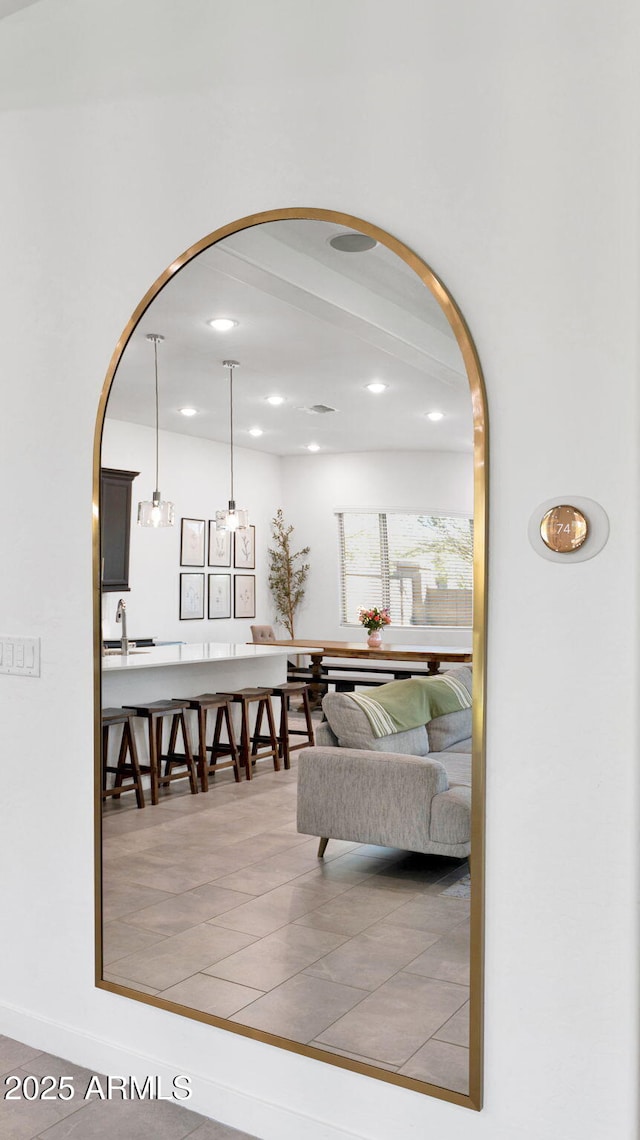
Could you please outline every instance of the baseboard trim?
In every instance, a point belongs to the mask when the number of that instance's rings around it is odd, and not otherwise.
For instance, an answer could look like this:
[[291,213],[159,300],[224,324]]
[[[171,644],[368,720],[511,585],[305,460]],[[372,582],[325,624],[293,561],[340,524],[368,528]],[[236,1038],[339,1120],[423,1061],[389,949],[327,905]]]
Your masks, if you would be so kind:
[[[175,1063],[125,1047],[114,1041],[99,1037],[12,1005],[0,1002],[0,1033],[41,1051],[54,1054],[99,1074],[157,1075],[168,1089],[177,1071]],[[261,1140],[298,1140],[302,1134],[306,1140],[363,1140],[362,1134],[344,1130],[281,1105],[250,1096],[241,1090],[216,1082],[209,1076],[192,1070],[188,1073],[194,1095],[180,1107],[256,1136]]]

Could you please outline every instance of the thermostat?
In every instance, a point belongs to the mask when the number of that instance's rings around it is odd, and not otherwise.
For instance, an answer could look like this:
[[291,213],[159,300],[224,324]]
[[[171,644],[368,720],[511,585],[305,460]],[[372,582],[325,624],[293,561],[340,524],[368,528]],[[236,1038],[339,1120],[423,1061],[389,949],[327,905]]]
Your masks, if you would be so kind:
[[553,507],[544,514],[540,526],[540,533],[543,541],[551,550],[563,553],[570,553],[580,548],[586,540],[588,533],[588,522],[583,513],[575,506],[564,504]]
[[528,529],[529,540],[534,549],[541,557],[568,565],[590,559],[600,552],[608,540],[609,532],[609,522],[607,514],[597,502],[580,496],[562,495],[546,501],[536,508],[530,518]]

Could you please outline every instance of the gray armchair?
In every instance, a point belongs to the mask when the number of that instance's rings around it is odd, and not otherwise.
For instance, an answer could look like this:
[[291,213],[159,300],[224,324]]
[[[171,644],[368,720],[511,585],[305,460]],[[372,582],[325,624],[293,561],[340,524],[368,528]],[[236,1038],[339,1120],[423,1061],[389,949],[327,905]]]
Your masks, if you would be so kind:
[[[329,837],[463,859],[470,851],[471,779],[471,709],[436,717],[428,725],[382,738],[374,738],[366,715],[346,694],[334,693],[325,695],[322,708],[327,719],[316,732],[316,744],[299,755],[297,831],[321,837],[319,855],[323,855]],[[471,669],[461,668],[454,673],[471,693]]]

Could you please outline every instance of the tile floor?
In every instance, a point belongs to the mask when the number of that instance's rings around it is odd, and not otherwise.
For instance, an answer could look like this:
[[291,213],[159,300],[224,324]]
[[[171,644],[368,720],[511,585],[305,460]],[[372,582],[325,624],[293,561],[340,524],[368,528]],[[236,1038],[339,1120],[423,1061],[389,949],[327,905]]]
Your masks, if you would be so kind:
[[[0,1084],[2,1091],[0,1102],[0,1137],[5,1140],[135,1140],[239,1140],[255,1140],[250,1135],[204,1117],[170,1101],[121,1099],[116,1092],[113,1099],[100,1099],[92,1073],[88,1070],[4,1036],[0,1036]],[[70,1078],[60,1097],[56,1095],[60,1087],[43,1078]],[[22,1091],[26,1094],[19,1099],[7,1099],[7,1094]],[[98,1074],[101,1089],[107,1090],[106,1078]],[[48,1094],[45,1098],[29,1099],[36,1091]],[[73,1089],[74,1097],[67,1099],[69,1088]],[[18,1087],[12,1076],[22,1082]]]
[[229,769],[216,775],[207,794],[189,795],[187,781],[172,784],[155,807],[136,808],[133,794],[107,801],[104,810],[104,978],[237,1022],[466,1093],[468,1059],[469,901],[442,895],[444,889],[467,871],[467,862],[331,840],[323,861],[317,859],[317,840],[296,832],[296,760],[290,770],[274,773],[267,762],[259,763],[254,780],[236,785]]

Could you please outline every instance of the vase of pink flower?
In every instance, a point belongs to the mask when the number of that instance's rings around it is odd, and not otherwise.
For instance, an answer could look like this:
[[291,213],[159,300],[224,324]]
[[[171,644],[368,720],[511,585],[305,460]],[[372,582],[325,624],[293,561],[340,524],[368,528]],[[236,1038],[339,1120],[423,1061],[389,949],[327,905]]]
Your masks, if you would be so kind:
[[371,648],[379,648],[382,642],[382,629],[387,625],[391,624],[391,620],[388,608],[383,608],[373,607],[368,609],[360,608],[359,613],[359,619],[361,623],[368,632],[367,645]]

